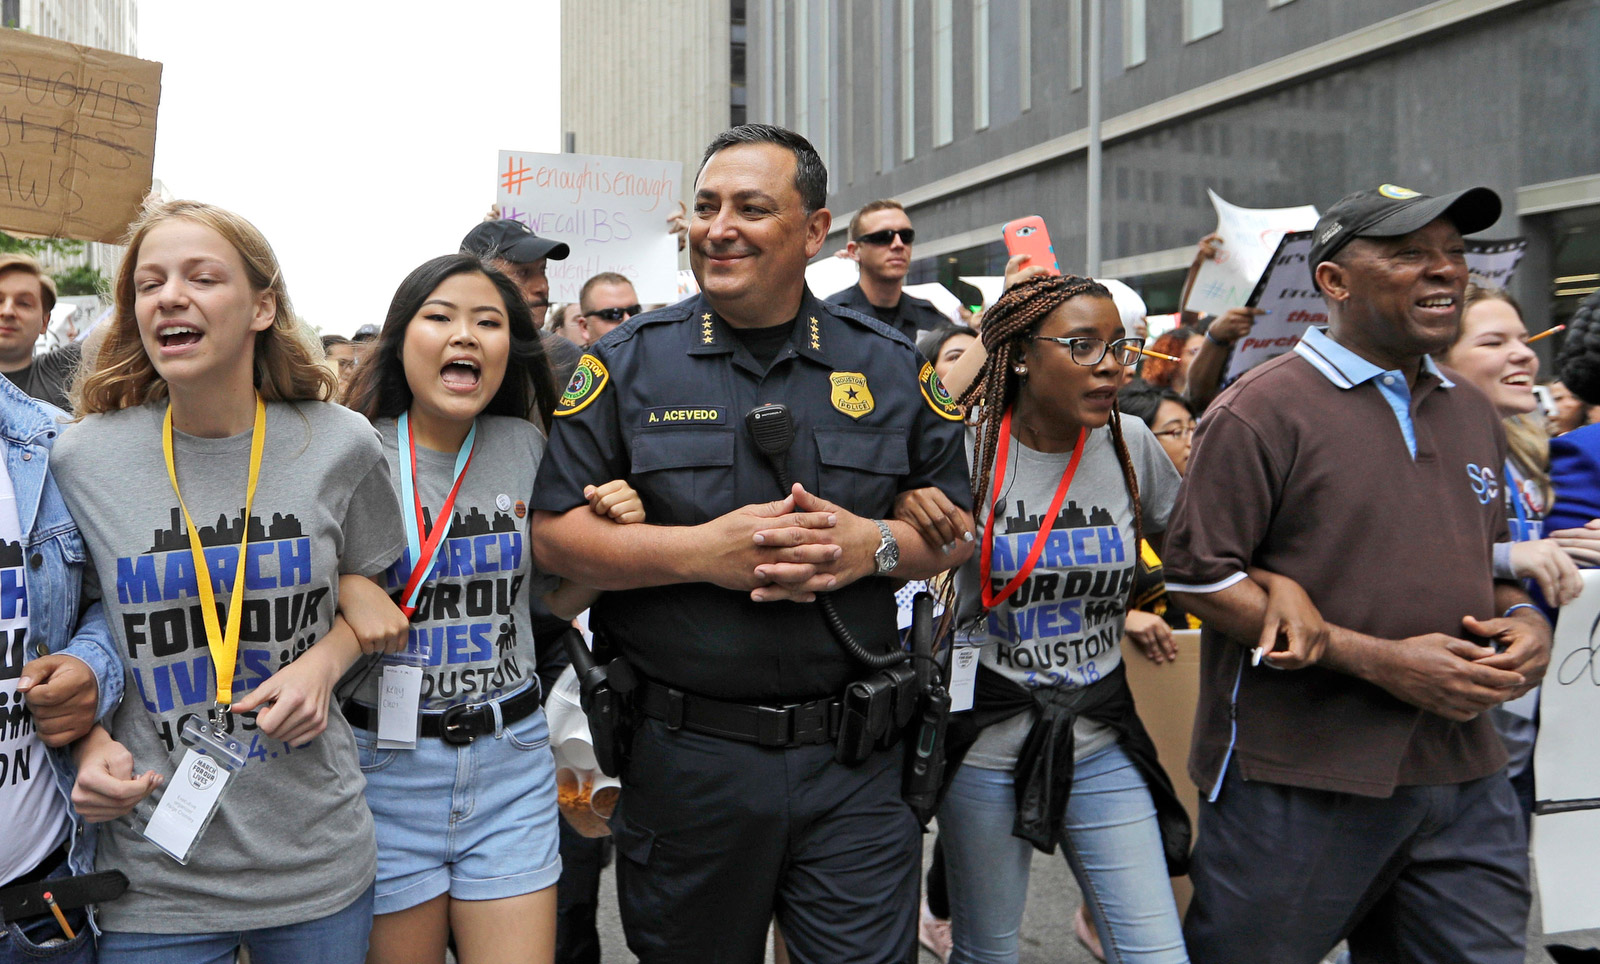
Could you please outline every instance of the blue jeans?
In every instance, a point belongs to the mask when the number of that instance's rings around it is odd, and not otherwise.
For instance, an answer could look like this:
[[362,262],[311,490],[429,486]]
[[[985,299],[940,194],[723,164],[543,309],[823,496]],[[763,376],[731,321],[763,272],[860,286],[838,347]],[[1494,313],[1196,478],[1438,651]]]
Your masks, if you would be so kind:
[[[1143,778],[1119,746],[1113,746],[1076,761],[1062,848],[1091,912],[1110,964],[1125,962],[1187,964],[1188,959],[1166,867],[1152,800]],[[1032,845],[1012,835],[1016,804],[1011,772],[964,766],[959,769],[939,813],[939,833],[945,849],[954,947],[950,964],[1005,964],[1018,961],[1018,939],[1027,893]]]
[[100,964],[232,964],[241,945],[249,947],[252,964],[364,964],[373,916],[374,889],[370,887],[349,906],[327,917],[288,925],[254,930],[203,934],[162,934],[104,931],[100,937]]

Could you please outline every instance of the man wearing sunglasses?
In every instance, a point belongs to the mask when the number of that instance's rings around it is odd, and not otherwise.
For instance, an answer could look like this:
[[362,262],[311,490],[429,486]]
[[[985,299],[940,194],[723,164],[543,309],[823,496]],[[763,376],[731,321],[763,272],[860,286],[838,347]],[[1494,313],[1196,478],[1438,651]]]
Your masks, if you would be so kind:
[[602,272],[588,279],[580,290],[578,328],[585,346],[592,345],[622,322],[640,313],[642,309],[633,286],[625,276],[614,272]]
[[826,299],[894,326],[914,342],[919,331],[935,329],[950,322],[930,302],[903,293],[903,284],[911,261],[914,230],[901,204],[891,199],[871,201],[862,206],[850,222],[846,255],[859,263],[860,277],[858,283]]

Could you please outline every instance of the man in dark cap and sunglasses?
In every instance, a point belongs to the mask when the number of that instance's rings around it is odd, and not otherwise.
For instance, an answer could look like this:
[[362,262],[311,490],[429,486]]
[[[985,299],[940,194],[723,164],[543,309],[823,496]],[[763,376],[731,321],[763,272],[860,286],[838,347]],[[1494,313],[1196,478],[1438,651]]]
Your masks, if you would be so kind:
[[581,353],[566,339],[543,330],[550,303],[546,265],[548,260],[565,260],[571,252],[566,243],[539,236],[523,223],[508,219],[484,220],[474,227],[462,240],[459,253],[474,255],[484,260],[509,277],[521,291],[532,315],[551,368],[555,386],[559,390],[573,374]]
[[[1495,581],[1492,546],[1508,539],[1504,497],[1506,440],[1490,401],[1430,359],[1450,345],[1458,329],[1468,274],[1462,235],[1490,228],[1502,214],[1498,195],[1484,187],[1433,197],[1389,184],[1347,196],[1327,210],[1313,232],[1308,279],[1328,302],[1329,328],[1309,330],[1294,351],[1251,370],[1217,398],[1202,421],[1162,552],[1170,593],[1203,622],[1200,696],[1189,768],[1203,794],[1185,939],[1195,964],[1229,961],[1316,962],[1347,938],[1353,962],[1522,964],[1530,895],[1526,832],[1501,743],[1487,711],[1537,686],[1547,667],[1552,627],[1517,581]],[[1268,598],[1246,574],[1255,566],[1303,586],[1326,624],[1268,628]]]
[[847,307],[892,326],[914,341],[920,331],[931,330],[950,323],[930,302],[904,293],[903,286],[910,265],[915,232],[901,204],[891,199],[871,201],[862,206],[850,221],[845,256],[858,262],[860,274],[858,283],[829,297],[827,301]]

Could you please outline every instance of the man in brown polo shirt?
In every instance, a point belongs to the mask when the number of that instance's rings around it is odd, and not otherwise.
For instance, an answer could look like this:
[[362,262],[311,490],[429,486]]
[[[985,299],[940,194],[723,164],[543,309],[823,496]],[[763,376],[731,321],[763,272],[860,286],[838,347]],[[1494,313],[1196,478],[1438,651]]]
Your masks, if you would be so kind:
[[[1500,199],[1485,187],[1434,198],[1388,185],[1341,199],[1318,223],[1310,259],[1314,281],[1329,305],[1330,328],[1311,332],[1294,351],[1250,372],[1218,398],[1203,419],[1170,525],[1165,554],[1169,590],[1206,625],[1191,773],[1204,795],[1193,872],[1195,894],[1185,931],[1194,962],[1316,962],[1345,937],[1355,961],[1521,963],[1529,898],[1525,833],[1498,737],[1484,711],[1535,686],[1547,664],[1551,628],[1518,585],[1493,581],[1492,545],[1507,538],[1500,475],[1506,443],[1488,399],[1433,365],[1428,356],[1448,345],[1457,329],[1467,276],[1462,235],[1487,228],[1500,216]],[[1251,566],[1278,573],[1304,586],[1329,626],[1327,634],[1257,657],[1267,597],[1246,574]]]

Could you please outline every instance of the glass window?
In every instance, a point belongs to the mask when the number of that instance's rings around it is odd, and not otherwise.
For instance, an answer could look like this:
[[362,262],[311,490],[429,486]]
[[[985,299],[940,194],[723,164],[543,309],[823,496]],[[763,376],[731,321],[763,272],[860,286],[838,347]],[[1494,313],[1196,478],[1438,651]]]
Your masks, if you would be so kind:
[[990,88],[989,47],[990,4],[989,0],[973,0],[972,15],[972,55],[971,62],[973,97],[973,126],[976,131],[989,127]]
[[1196,41],[1221,31],[1223,27],[1223,0],[1183,0],[1184,39],[1186,43]]
[[1123,63],[1125,67],[1134,67],[1146,61],[1146,0],[1123,0]]
[[915,94],[915,5],[914,0],[901,0],[899,30],[900,54],[901,134],[901,159],[910,161],[915,155],[915,120],[914,116]]
[[953,0],[933,0],[934,37],[932,66],[934,73],[934,146],[942,146],[953,141],[954,59],[954,25]]

